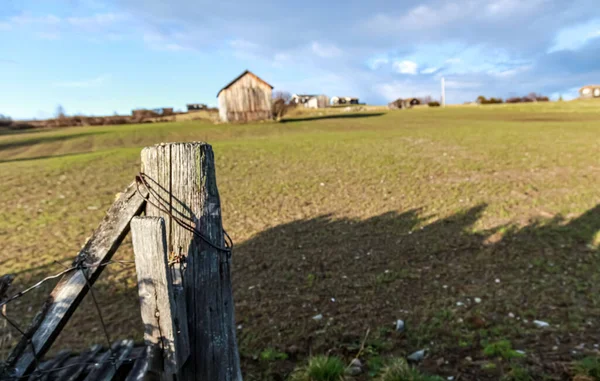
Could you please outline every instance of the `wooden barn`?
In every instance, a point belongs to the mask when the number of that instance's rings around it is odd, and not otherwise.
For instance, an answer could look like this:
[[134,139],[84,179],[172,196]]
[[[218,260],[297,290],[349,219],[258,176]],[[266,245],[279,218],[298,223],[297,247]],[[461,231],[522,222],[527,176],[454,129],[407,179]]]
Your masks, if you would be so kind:
[[240,75],[220,90],[217,95],[219,107],[219,113],[220,119],[224,122],[234,122],[239,121],[243,122],[272,119],[272,112],[271,107],[273,86],[272,86],[251,72],[247,70]]

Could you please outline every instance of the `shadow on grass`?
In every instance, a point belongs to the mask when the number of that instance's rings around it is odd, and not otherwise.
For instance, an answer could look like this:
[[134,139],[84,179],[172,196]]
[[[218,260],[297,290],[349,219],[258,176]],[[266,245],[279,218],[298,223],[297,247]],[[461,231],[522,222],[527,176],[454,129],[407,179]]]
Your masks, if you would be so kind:
[[[243,357],[247,358],[263,348],[275,345],[282,351],[296,346],[304,356],[310,353],[336,353],[342,356],[354,356],[368,327],[375,338],[380,327],[393,330],[395,319],[405,319],[408,328],[406,334],[388,336],[386,353],[408,353],[426,346],[445,358],[458,361],[468,355],[481,356],[480,340],[506,337],[528,352],[549,351],[558,341],[563,345],[574,345],[600,339],[600,328],[586,324],[600,314],[600,252],[590,244],[600,228],[600,205],[569,222],[560,217],[534,222],[524,227],[504,226],[475,233],[472,228],[485,210],[486,205],[478,205],[455,215],[432,222],[417,209],[399,213],[392,212],[362,220],[325,216],[288,223],[267,230],[236,246],[233,255],[233,278],[237,324],[244,326],[239,337]],[[546,320],[553,328],[560,324],[561,329],[539,330],[531,324],[534,319]],[[468,323],[479,316],[483,322],[480,326]],[[509,313],[514,314],[522,320],[508,318]],[[320,313],[322,320],[312,319]],[[467,344],[458,348],[459,340]]]
[[318,116],[302,117],[294,118],[292,117],[281,120],[281,123],[308,121],[327,119],[348,119],[361,118],[376,117],[384,115],[386,113],[351,113],[347,114],[342,114],[326,115]]
[[13,129],[4,127],[0,127],[0,136],[7,135],[21,135],[32,134],[41,132],[45,132],[50,131],[46,128],[33,128]]
[[59,158],[63,158],[75,156],[86,155],[95,152],[76,152],[72,153],[53,155],[47,155],[21,158],[7,159],[6,160],[0,159],[0,164],[15,162],[20,162],[40,160],[49,159]]
[[[453,375],[464,370],[462,363],[466,355],[481,360],[485,340],[510,340],[516,349],[525,349],[528,357],[543,353],[543,359],[533,366],[540,372],[548,372],[547,362],[572,361],[571,350],[582,343],[600,343],[600,328],[594,322],[600,311],[600,252],[590,244],[600,229],[600,204],[571,221],[560,217],[534,221],[525,226],[503,226],[477,232],[472,229],[487,207],[482,204],[438,220],[416,209],[401,213],[391,212],[365,219],[335,218],[329,215],[287,223],[266,230],[235,246],[233,254],[233,283],[239,346],[246,380],[263,380],[267,372],[283,379],[300,360],[310,354],[326,353],[351,358],[356,354],[368,328],[371,333],[363,356],[404,355],[425,347],[430,348],[433,365],[423,364],[432,373]],[[136,287],[113,282],[99,282],[94,288],[107,311],[107,325],[116,338],[142,329]],[[61,336],[66,343],[81,342],[93,333],[96,341],[101,343],[93,304],[86,298]],[[267,365],[252,359],[264,350],[271,347],[289,354],[289,360]],[[477,366],[460,378],[467,380],[483,379],[490,375]],[[406,333],[396,333],[393,328],[397,318],[406,321]],[[531,322],[534,318],[551,323],[548,329],[536,329]],[[24,303],[8,310],[13,315],[24,313],[28,305]],[[106,269],[117,279],[125,279],[118,274],[124,270],[114,267]],[[437,366],[435,360],[442,357],[449,363]],[[126,273],[135,278],[134,269]],[[509,312],[520,318],[508,318]],[[558,344],[559,350],[550,349]]]
[[62,142],[83,137],[95,135],[102,135],[108,132],[102,131],[88,131],[90,132],[85,132],[70,134],[47,136],[40,136],[32,138],[25,139],[21,139],[9,140],[0,142],[0,151],[7,150],[7,149],[24,148],[35,145],[49,143],[58,142]]

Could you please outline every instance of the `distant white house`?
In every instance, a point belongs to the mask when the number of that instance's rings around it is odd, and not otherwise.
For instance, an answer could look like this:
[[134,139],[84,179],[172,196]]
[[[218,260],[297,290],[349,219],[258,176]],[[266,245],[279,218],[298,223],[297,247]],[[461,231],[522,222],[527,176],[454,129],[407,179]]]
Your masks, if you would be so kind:
[[579,92],[580,92],[580,97],[583,98],[600,98],[600,85],[589,85],[581,88]]
[[326,108],[329,104],[329,100],[327,96],[323,95],[315,95],[297,94],[293,94],[290,100],[290,103],[298,105],[302,105],[306,108]]
[[316,97],[316,95],[302,94],[294,94],[291,96],[290,103],[292,103],[298,105],[307,103],[311,98]]

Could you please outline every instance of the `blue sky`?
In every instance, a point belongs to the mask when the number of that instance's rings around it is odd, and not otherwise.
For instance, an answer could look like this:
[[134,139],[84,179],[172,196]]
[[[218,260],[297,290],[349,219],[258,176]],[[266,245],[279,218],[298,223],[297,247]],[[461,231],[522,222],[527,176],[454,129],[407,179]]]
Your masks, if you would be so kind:
[[115,112],[127,114],[134,108],[174,107],[182,110],[186,103],[199,102],[215,105],[218,90],[245,69],[251,70],[281,91],[356,96],[370,104],[383,104],[398,97],[431,95],[439,98],[440,77],[446,77],[448,103],[458,103],[473,100],[479,95],[507,97],[534,91],[555,97],[572,98],[581,84],[600,83],[600,7],[595,0],[427,0],[418,2],[399,0],[357,0],[335,1],[306,0],[302,2],[219,0],[4,0],[0,12],[0,113],[21,119],[51,117],[60,103],[68,114],[104,115]]

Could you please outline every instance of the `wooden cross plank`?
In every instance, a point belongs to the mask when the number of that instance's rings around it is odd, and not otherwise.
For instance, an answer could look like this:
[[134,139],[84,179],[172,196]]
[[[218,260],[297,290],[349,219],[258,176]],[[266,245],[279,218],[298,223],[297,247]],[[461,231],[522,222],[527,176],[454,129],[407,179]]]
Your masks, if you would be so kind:
[[165,224],[163,217],[135,217],[131,222],[132,241],[134,250],[142,319],[145,326],[144,339],[147,346],[157,346],[162,349],[163,363],[161,367],[166,373],[175,374],[185,362],[189,356],[187,320],[184,301],[175,299],[174,294],[174,288],[168,263]]
[[[37,359],[41,358],[48,350],[79,304],[88,291],[88,281],[91,286],[97,279],[105,267],[97,265],[110,260],[129,231],[130,222],[133,217],[140,214],[144,206],[146,193],[139,195],[135,181],[123,192],[111,207],[98,227],[79,253],[76,260],[81,262],[85,266],[94,265],[81,270],[75,270],[66,274],[56,286],[45,303],[41,311],[37,314],[28,330],[27,335],[30,339],[24,338],[18,343],[9,356],[5,365],[4,374],[10,377],[22,377],[32,371]],[[35,349],[35,355],[31,347]]]

